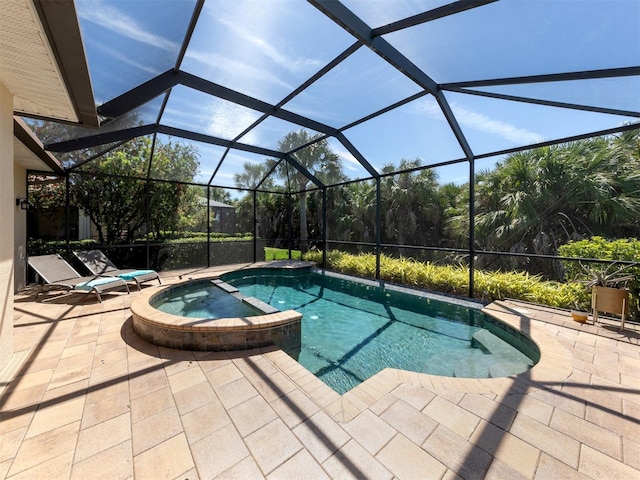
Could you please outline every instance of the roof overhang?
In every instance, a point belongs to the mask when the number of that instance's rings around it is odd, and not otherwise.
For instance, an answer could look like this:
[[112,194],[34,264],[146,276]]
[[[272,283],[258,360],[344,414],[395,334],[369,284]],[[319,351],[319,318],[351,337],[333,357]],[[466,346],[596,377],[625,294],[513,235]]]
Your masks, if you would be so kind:
[[45,151],[43,145],[23,120],[18,117],[14,116],[14,158],[16,162],[28,170],[49,171],[60,173],[64,173],[64,169],[58,160],[49,152]]
[[18,0],[3,3],[0,18],[0,81],[14,96],[14,114],[66,122],[97,128],[99,123],[79,25],[74,3],[67,0]]

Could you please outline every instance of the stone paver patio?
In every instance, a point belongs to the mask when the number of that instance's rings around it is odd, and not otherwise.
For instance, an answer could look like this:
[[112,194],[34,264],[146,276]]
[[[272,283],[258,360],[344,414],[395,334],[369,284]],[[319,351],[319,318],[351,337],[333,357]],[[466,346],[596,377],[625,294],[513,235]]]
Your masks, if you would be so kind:
[[[91,296],[71,295],[35,302],[33,291],[15,296],[14,360],[0,375],[0,478],[15,479],[194,479],[227,478],[312,479],[316,478],[487,479],[633,479],[640,478],[640,328],[632,323],[623,333],[610,321],[599,326],[575,324],[566,312],[511,301],[497,302],[487,308],[495,315],[528,333],[542,348],[541,362],[524,375],[499,379],[456,379],[387,369],[341,397],[276,348],[230,353],[190,352],[157,347],[139,339],[131,327],[130,301],[138,294],[108,294],[100,304]],[[221,269],[163,273],[164,284],[187,278],[217,274]]]

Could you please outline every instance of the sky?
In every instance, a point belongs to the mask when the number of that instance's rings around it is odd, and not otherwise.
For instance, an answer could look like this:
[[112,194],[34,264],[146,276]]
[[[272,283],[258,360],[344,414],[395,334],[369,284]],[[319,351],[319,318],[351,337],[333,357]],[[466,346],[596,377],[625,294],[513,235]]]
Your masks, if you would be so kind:
[[[640,66],[640,3],[636,0],[502,0],[495,3],[385,35],[384,39],[439,84],[487,79],[625,67]],[[271,104],[277,104],[356,40],[310,4],[298,0],[206,0],[180,69]],[[196,2],[192,0],[75,0],[97,103],[101,104],[174,67]],[[444,95],[475,155],[611,128],[639,120],[625,115],[612,115],[529,104],[444,91]],[[423,90],[366,46],[359,49],[282,107],[335,128],[342,128],[363,117]],[[344,131],[346,138],[379,171],[385,164],[419,158],[425,166],[465,157],[433,95],[428,95]],[[173,88],[160,123],[228,139],[235,138],[260,117],[262,113],[180,86]],[[640,77],[631,77],[488,87],[477,90],[640,112]],[[343,4],[373,28],[449,3],[441,0],[343,0]],[[243,143],[275,150],[281,137],[302,127],[272,117],[238,140]],[[260,163],[265,158],[235,150],[227,156],[213,183],[230,186],[245,162]],[[201,159],[200,181],[208,181],[225,149],[198,142]],[[342,158],[345,173],[353,179],[367,174],[343,144],[332,138],[329,145]],[[462,183],[468,180],[468,164],[438,169],[440,181]],[[154,123],[162,102],[158,97],[137,112],[144,123]]]

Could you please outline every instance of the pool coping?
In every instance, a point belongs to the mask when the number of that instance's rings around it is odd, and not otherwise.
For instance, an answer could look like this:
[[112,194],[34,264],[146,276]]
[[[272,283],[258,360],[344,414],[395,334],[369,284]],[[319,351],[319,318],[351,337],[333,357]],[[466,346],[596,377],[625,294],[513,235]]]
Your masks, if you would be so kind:
[[[531,369],[516,375],[497,378],[465,378],[440,376],[390,368],[384,369],[342,395],[332,389],[277,346],[260,347],[260,353],[317,403],[325,411],[338,422],[347,422],[380,401],[394,389],[403,384],[426,388],[444,397],[454,400],[461,395],[469,393],[498,396],[528,393],[537,390],[548,389],[560,384],[573,373],[573,362],[570,352],[555,339],[545,332],[544,324],[528,316],[526,309],[515,307],[507,301],[495,301],[489,304],[463,299],[454,299],[479,309],[488,315],[526,334],[536,345],[540,352],[540,359]],[[450,297],[384,282],[325,271],[333,276],[355,279],[374,285],[382,285],[400,290],[410,290],[432,298],[439,298],[451,301]],[[286,262],[266,262],[242,267],[247,270],[266,268],[307,268],[314,265],[307,262],[290,261]],[[144,293],[151,296],[163,286],[151,286]],[[218,278],[225,273],[238,270],[230,269],[212,277]],[[205,279],[209,276],[191,278]],[[132,314],[135,307],[132,301]],[[296,312],[293,310],[279,313]]]
[[364,411],[382,402],[379,408],[384,408],[384,397],[401,385],[410,385],[426,388],[456,403],[462,395],[469,393],[502,397],[528,393],[538,390],[549,389],[561,384],[573,373],[573,360],[569,351],[556,340],[545,332],[543,325],[507,303],[502,301],[496,301],[481,309],[487,314],[521,331],[525,328],[525,333],[540,349],[540,359],[531,369],[516,375],[497,378],[465,378],[440,376],[390,368],[384,369],[342,395],[336,392],[280,349],[273,348],[261,353],[337,421],[344,423],[348,422]]
[[[150,288],[133,300],[130,306],[133,329],[138,336],[147,341],[158,346],[193,351],[231,351],[258,348],[275,344],[292,351],[300,349],[302,314],[293,310],[279,311],[258,299],[241,295],[237,289],[219,279],[220,274],[195,278],[190,278],[175,284],[158,286]],[[190,283],[210,283],[230,295],[262,312],[262,315],[216,318],[192,318],[166,313],[152,306],[153,299],[181,286]]]
[[315,263],[291,260],[259,263],[204,276],[195,275],[183,280],[181,275],[178,283],[151,286],[143,291],[131,302],[130,309],[135,321],[142,321],[148,324],[172,330],[203,332],[234,331],[253,329],[262,329],[284,325],[301,319],[302,315],[294,310],[278,311],[265,311],[276,309],[254,297],[243,297],[243,301],[256,308],[266,312],[262,315],[246,317],[229,317],[213,319],[183,317],[160,311],[150,305],[151,299],[164,291],[189,282],[199,282],[210,281],[228,293],[237,292],[237,289],[220,280],[221,276],[227,273],[242,270],[253,270],[266,268],[279,269],[300,269],[314,267]]

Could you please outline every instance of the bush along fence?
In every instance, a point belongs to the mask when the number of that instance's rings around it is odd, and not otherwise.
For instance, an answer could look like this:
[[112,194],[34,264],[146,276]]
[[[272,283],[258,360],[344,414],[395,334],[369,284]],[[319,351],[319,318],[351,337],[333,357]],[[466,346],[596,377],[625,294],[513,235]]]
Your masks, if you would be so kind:
[[[590,292],[582,282],[560,282],[544,280],[540,277],[523,272],[496,272],[476,271],[474,278],[475,287],[474,298],[486,302],[509,298],[561,308],[570,309],[579,305],[586,309],[590,304]],[[393,258],[381,254],[380,263],[380,272],[381,280],[459,296],[468,296],[468,268],[463,265],[442,265],[418,262],[409,258]],[[376,257],[372,254],[349,254],[335,250],[327,253],[327,269],[343,273],[374,279],[376,268]],[[322,252],[310,252],[304,255],[305,260],[320,263],[322,259]]]
[[[175,239],[160,243],[151,243],[139,242],[131,244],[113,245],[99,245],[95,240],[69,241],[69,253],[74,250],[100,249],[120,268],[150,268],[158,271],[189,268],[199,268],[237,263],[249,263],[254,261],[254,240],[250,237],[223,237],[212,239],[208,249],[206,240],[197,237],[184,239]],[[74,256],[67,253],[67,245],[65,241],[31,241],[28,246],[28,255],[60,254],[81,271],[83,266],[77,264]],[[265,240],[258,239],[256,243],[256,260],[260,261],[264,259]]]

